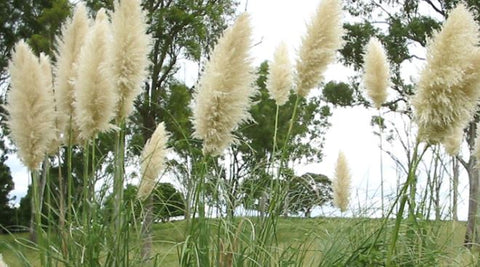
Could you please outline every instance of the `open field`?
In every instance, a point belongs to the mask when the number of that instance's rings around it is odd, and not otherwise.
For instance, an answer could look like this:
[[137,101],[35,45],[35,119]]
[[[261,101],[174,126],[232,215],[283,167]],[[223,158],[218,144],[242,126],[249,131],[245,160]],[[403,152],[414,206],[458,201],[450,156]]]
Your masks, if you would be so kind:
[[[277,226],[277,240],[275,245],[278,252],[274,257],[273,266],[332,266],[345,264],[346,260],[359,266],[377,265],[383,262],[383,256],[387,248],[381,241],[377,241],[375,246],[370,246],[377,230],[382,224],[382,219],[354,218],[314,218],[310,219],[298,218],[279,218]],[[437,266],[476,266],[476,252],[469,251],[462,246],[465,228],[465,223],[448,221],[432,222],[418,222],[420,231],[415,233],[414,239],[408,239],[409,232],[407,228],[402,229],[399,239],[399,245],[396,251],[395,258],[396,265],[405,265],[416,266],[430,264]],[[154,225],[154,245],[153,250],[157,257],[151,263],[155,266],[179,266],[178,257],[185,240],[186,224],[185,220],[176,222],[162,223]],[[35,250],[20,245],[15,239],[25,242],[28,234],[23,233],[11,236],[7,235],[0,236],[0,252],[9,266],[28,266],[22,257],[29,261],[32,266],[39,266]],[[253,227],[259,219],[255,218],[237,218],[237,229],[243,229],[243,233],[237,233],[237,238],[253,237]],[[212,229],[217,229],[222,220],[209,220]],[[393,221],[386,223],[387,228],[393,226]],[[137,242],[132,239],[132,250]],[[389,236],[381,235],[380,238],[389,238]],[[212,235],[212,244],[215,239]]]

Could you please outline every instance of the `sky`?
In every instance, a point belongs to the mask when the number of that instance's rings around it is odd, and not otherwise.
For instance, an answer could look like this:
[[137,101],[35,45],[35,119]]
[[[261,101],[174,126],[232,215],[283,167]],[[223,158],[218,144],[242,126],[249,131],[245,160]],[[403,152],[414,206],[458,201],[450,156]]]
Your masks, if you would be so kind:
[[[373,133],[375,129],[370,125],[372,115],[379,115],[377,110],[361,107],[333,108],[333,115],[330,120],[332,125],[327,132],[324,151],[324,157],[322,162],[298,167],[296,171],[299,175],[305,172],[321,173],[330,177],[334,177],[334,170],[339,151],[343,151],[349,163],[352,177],[351,214],[362,214],[366,213],[371,216],[377,216],[381,214],[380,210],[375,208],[380,208],[380,160],[379,137]],[[244,10],[247,5],[247,11],[251,16],[254,29],[254,43],[260,43],[253,48],[253,56],[257,65],[266,60],[272,60],[273,52],[280,42],[286,42],[293,62],[300,45],[302,37],[306,30],[306,25],[314,14],[321,0],[253,0],[247,1],[243,0],[239,8]],[[398,174],[396,166],[387,153],[382,153],[384,184],[385,197],[391,200],[397,187]],[[324,82],[333,81],[348,81],[348,77],[354,74],[353,70],[344,67],[338,61],[327,69]],[[459,219],[466,219],[467,215],[468,185],[463,179],[459,186]],[[415,60],[402,67],[404,78],[415,81],[423,62]],[[402,128],[404,124],[401,116],[393,114],[385,114],[386,120],[392,122],[397,128]],[[398,142],[391,145],[385,144],[384,149],[392,152],[400,157],[404,154]],[[442,189],[445,197],[449,192],[448,181],[444,181]],[[425,51],[415,48],[416,56],[425,57]],[[417,188],[423,188],[425,181],[420,180]],[[314,89],[311,94],[320,94],[320,89]],[[427,8],[421,6],[420,11],[429,12]],[[345,14],[344,21],[352,19]],[[339,215],[336,211],[328,210],[334,215]]]
[[[332,126],[327,130],[323,162],[297,166],[296,173],[300,175],[306,172],[321,173],[333,178],[335,164],[339,151],[343,151],[347,158],[352,176],[352,185],[351,202],[349,215],[357,215],[380,216],[380,156],[383,161],[383,168],[385,195],[387,199],[391,200],[397,187],[399,175],[394,163],[386,153],[381,153],[379,147],[379,138],[370,124],[372,115],[378,115],[378,111],[361,107],[350,107],[346,108],[333,108],[333,115],[330,120]],[[239,7],[242,12],[246,8],[251,17],[253,29],[253,37],[255,45],[252,49],[252,55],[256,67],[265,60],[271,60],[275,49],[281,41],[285,42],[289,48],[290,55],[293,63],[305,29],[306,24],[314,13],[321,0],[241,0]],[[15,188],[12,193],[19,200],[26,192],[29,180],[27,171],[16,157],[12,155],[7,162],[11,169],[15,184]],[[332,81],[346,81],[354,72],[338,63],[330,65],[325,74],[325,82]],[[460,192],[459,201],[459,219],[467,219],[467,208],[468,188],[465,181],[461,181],[459,188]],[[193,65],[186,62],[182,62],[183,69],[176,75],[191,83],[195,82],[197,71]],[[406,65],[404,70],[408,78],[415,80],[415,75],[420,68],[421,62],[414,62],[410,65]],[[389,114],[385,117],[399,128],[403,128],[403,120],[395,114]],[[391,145],[385,144],[384,148],[399,156],[403,155],[398,142]],[[312,215],[326,214],[335,216],[339,214],[335,209],[328,208],[315,210]],[[449,188],[448,181],[444,181],[443,194],[447,196]],[[314,89],[311,94],[319,94],[321,89]],[[422,188],[422,180],[419,180],[419,188]],[[444,197],[444,204],[448,202],[448,197]],[[401,176],[402,182],[405,177]]]

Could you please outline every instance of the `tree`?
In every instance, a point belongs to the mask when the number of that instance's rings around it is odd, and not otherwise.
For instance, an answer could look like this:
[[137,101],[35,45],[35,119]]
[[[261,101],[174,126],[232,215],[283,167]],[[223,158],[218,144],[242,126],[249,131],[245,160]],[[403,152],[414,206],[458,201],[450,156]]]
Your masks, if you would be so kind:
[[[271,179],[276,178],[272,175],[272,169],[278,165],[279,157],[286,155],[293,161],[317,162],[321,160],[325,133],[329,126],[328,119],[331,115],[329,107],[321,104],[320,98],[315,96],[305,99],[299,99],[296,118],[293,122],[289,142],[286,142],[289,125],[296,101],[296,95],[292,94],[287,102],[279,108],[277,126],[276,121],[276,112],[277,106],[274,100],[270,98],[266,85],[266,81],[268,73],[268,63],[264,62],[258,67],[256,84],[258,93],[253,99],[254,104],[250,107],[251,121],[240,127],[237,134],[239,142],[230,148],[228,154],[225,158],[229,166],[229,170],[223,170],[222,175],[217,175],[225,187],[222,191],[228,192],[224,201],[227,206],[227,214],[233,215],[233,210],[242,203],[249,205],[260,200],[254,197],[262,197],[264,193],[269,191],[265,186],[262,190],[261,185],[269,185]],[[273,155],[273,150],[275,136],[277,152]]]
[[[181,216],[185,214],[184,200],[182,195],[171,183],[158,183],[152,192],[153,210],[153,215],[156,221],[158,219],[164,222],[169,221],[170,218],[177,216]],[[142,215],[142,205],[137,199],[137,194],[138,186],[131,184],[127,184],[124,190],[124,201],[125,209],[130,210],[133,206],[133,213],[130,214],[139,219]],[[113,203],[114,199],[112,193],[105,198],[103,206],[104,208],[104,218],[106,222],[110,221],[110,217],[113,213]],[[133,220],[133,216],[129,219]]]
[[307,173],[300,176],[294,176],[290,183],[288,195],[289,201],[289,211],[293,213],[297,213],[301,212],[304,213],[305,217],[310,217],[312,209],[316,206],[321,206],[329,202],[333,199],[333,191],[331,186],[332,182],[327,176],[321,174]]
[[181,216],[185,214],[185,209],[183,197],[181,193],[175,189],[173,185],[169,183],[159,183],[155,188],[153,192],[154,210],[155,217],[160,219],[163,222],[167,222],[171,217]]
[[19,206],[16,210],[16,221],[16,225],[24,227],[27,229],[30,227],[31,219],[31,209],[32,211],[31,203],[31,199],[32,193],[31,186],[28,186],[27,194],[23,197],[20,200]]
[[10,202],[12,199],[8,194],[13,190],[14,186],[13,180],[10,172],[10,168],[5,164],[5,156],[0,157],[0,232],[3,232],[4,228],[10,226],[14,225],[14,210],[12,207]]
[[8,0],[0,2],[0,86],[7,78],[6,67],[11,56],[11,52],[16,42],[22,39],[27,39],[37,53],[41,52],[45,52],[50,55],[53,55],[52,47],[54,35],[58,32],[60,25],[70,13],[70,2],[67,0],[52,0],[30,1],[23,1]]

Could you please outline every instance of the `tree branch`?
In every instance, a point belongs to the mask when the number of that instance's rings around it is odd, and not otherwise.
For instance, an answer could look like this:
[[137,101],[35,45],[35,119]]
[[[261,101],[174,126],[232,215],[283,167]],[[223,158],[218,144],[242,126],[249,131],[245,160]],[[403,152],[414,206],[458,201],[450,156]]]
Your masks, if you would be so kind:
[[444,17],[446,17],[445,11],[442,9],[441,9],[434,5],[434,3],[430,0],[424,0],[424,2],[425,2],[431,6],[436,12],[440,14]]

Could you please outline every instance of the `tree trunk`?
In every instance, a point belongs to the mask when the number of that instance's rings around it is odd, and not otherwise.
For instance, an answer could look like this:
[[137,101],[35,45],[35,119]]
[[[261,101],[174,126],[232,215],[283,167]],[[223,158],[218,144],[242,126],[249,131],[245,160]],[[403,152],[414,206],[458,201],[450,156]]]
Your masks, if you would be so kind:
[[263,218],[265,217],[267,206],[267,200],[268,196],[267,192],[263,191],[259,199],[259,205],[260,217]]
[[152,242],[152,237],[151,230],[153,222],[153,200],[152,196],[149,196],[145,204],[145,209],[144,218],[142,226],[142,237],[143,241],[142,248],[142,259],[145,261],[149,259],[151,254]]
[[305,212],[305,218],[310,218],[311,216],[311,210],[309,207]]
[[468,171],[469,181],[469,195],[468,216],[467,227],[465,236],[464,245],[469,248],[471,247],[475,238],[475,234],[476,216],[478,205],[478,192],[479,186],[478,188],[479,183],[478,179],[479,179],[478,171],[474,169],[472,165],[472,168]]
[[465,232],[464,246],[468,247],[468,248],[472,247],[473,242],[478,238],[475,232],[476,224],[476,219],[478,207],[479,187],[479,174],[478,169],[475,168],[477,161],[473,153],[475,144],[476,130],[476,126],[475,122],[471,122],[468,128],[466,137],[469,148],[471,152],[470,155],[469,161],[467,162],[458,157],[457,158],[467,171],[469,179],[469,197],[468,216],[466,234]]
[[452,161],[453,165],[452,189],[451,194],[452,192],[452,220],[457,221],[458,221],[458,192],[459,172],[459,165],[458,161],[454,156]]

